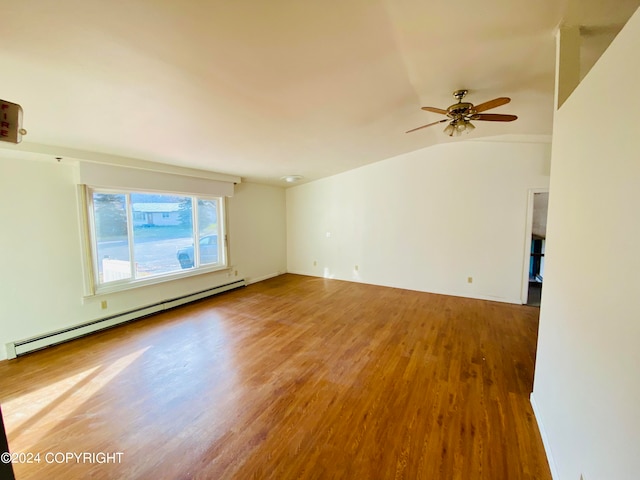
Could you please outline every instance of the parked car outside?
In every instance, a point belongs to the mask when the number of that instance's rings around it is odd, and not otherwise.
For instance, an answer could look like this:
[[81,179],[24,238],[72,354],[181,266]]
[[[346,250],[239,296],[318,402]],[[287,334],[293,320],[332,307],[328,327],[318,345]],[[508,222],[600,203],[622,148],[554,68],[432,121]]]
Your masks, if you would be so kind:
[[[202,236],[199,241],[200,259],[200,265],[214,264],[218,262],[218,238],[217,234]],[[194,257],[194,245],[192,244],[177,250],[177,257],[182,269],[193,268],[195,264]]]

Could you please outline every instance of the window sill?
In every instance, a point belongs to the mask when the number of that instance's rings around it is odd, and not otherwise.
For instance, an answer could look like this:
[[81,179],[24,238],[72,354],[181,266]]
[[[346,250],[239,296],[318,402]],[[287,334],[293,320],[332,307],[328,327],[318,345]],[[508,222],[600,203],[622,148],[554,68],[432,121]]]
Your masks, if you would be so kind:
[[233,267],[225,265],[226,266],[220,266],[208,268],[202,268],[157,276],[120,283],[115,282],[97,287],[93,293],[84,295],[83,298],[87,299],[120,292],[137,289],[142,287],[156,285],[186,278],[215,273],[221,273],[227,271],[231,271]]

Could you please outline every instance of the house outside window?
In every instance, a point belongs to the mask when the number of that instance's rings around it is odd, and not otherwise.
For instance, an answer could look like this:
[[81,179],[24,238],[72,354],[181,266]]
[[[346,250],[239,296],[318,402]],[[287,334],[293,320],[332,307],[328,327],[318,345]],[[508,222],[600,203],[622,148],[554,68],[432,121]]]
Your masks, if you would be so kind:
[[87,187],[88,222],[91,246],[92,274],[96,293],[115,290],[190,274],[209,271],[226,267],[224,211],[223,198],[197,195],[162,194],[145,192],[124,191]]

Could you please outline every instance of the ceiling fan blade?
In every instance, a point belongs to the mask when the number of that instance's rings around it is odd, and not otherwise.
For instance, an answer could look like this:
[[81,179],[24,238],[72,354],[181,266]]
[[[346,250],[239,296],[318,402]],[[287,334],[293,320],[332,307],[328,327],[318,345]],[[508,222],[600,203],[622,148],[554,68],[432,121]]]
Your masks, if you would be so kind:
[[415,131],[421,129],[431,126],[448,121],[450,119],[445,119],[438,121],[412,129],[404,133],[410,133]]
[[498,114],[479,114],[472,117],[472,120],[490,121],[505,122],[515,121],[518,117],[516,115]]
[[495,99],[485,102],[474,107],[477,112],[481,112],[504,105],[511,101],[511,99],[507,97],[500,97]]
[[445,115],[448,113],[447,110],[442,109],[434,107],[421,107],[421,109],[427,111],[435,113],[437,113]]

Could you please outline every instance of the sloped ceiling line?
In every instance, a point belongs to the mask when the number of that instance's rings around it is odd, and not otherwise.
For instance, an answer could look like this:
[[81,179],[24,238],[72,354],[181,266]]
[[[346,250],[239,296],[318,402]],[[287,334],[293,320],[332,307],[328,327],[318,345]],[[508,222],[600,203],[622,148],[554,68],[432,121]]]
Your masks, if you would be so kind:
[[[0,97],[23,105],[28,142],[189,167],[240,176],[249,181],[282,185],[281,176],[296,173],[309,181],[450,140],[436,126],[407,135],[403,132],[440,118],[419,108],[425,104],[444,108],[452,103],[451,91],[468,87],[473,104],[501,96],[512,97],[510,105],[497,108],[496,113],[515,113],[520,119],[511,123],[485,122],[468,139],[509,135],[550,135],[552,126],[555,53],[554,32],[566,13],[567,1],[492,0],[480,4],[476,1],[412,0],[361,0],[314,3],[292,0],[217,2],[158,0],[134,0],[115,6],[100,0],[60,0],[48,6],[37,0],[24,0],[3,6],[2,90]],[[580,1],[580,9],[600,9],[599,0]],[[605,11],[608,24],[612,22],[610,8]]]

